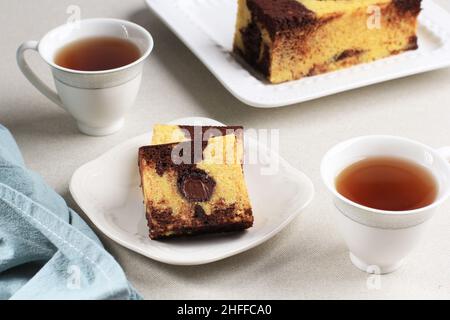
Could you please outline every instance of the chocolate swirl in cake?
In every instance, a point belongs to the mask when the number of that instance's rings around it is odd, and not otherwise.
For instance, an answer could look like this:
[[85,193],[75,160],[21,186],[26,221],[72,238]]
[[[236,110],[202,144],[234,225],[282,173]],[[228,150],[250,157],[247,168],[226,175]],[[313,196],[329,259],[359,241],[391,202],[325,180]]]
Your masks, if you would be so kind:
[[190,202],[204,202],[209,200],[213,194],[216,183],[214,179],[211,177],[204,171],[197,168],[193,169],[192,168],[187,170],[179,170],[178,175],[177,184],[180,194]]

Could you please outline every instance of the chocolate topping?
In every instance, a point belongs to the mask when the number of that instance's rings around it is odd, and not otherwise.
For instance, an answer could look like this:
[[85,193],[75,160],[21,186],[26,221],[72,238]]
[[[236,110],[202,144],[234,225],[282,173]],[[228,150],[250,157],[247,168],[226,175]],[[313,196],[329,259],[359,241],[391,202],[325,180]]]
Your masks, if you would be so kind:
[[272,37],[279,31],[296,27],[301,27],[309,24],[315,21],[316,17],[315,13],[306,8],[303,4],[295,0],[247,0],[247,6],[252,14],[253,19],[264,25]]
[[421,9],[421,4],[422,0],[394,0],[394,4],[397,8],[400,11],[404,13],[409,12],[410,12],[414,15],[418,15],[420,13]]
[[211,197],[215,187],[216,183],[212,177],[202,170],[198,169],[191,169],[189,170],[182,170],[178,172],[178,177],[177,184],[179,192],[190,202],[203,202],[208,201]]
[[173,167],[172,157],[172,153],[173,147],[177,144],[166,144],[164,145],[146,146],[139,148],[140,157],[148,161],[155,163],[155,168],[158,175],[162,176],[165,171]]

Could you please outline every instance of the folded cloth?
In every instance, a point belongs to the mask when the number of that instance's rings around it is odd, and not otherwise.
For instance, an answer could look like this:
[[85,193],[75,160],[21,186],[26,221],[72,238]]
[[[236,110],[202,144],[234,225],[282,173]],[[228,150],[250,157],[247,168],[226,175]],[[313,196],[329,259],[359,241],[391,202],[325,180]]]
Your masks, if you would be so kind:
[[65,201],[56,193],[37,175],[26,168],[18,147],[8,130],[0,124],[0,299],[141,299],[128,281],[122,269],[111,255],[105,251],[97,237],[82,219],[66,205]]

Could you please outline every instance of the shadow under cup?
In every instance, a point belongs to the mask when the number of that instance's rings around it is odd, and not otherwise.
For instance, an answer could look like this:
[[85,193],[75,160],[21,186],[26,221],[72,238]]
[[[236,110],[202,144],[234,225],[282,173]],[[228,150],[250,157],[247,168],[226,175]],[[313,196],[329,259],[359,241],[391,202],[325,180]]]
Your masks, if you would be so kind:
[[[445,157],[449,156],[420,143],[405,138],[390,136],[366,136],[349,140],[341,143],[332,148],[323,158],[321,166],[321,172],[324,183],[332,194],[336,210],[338,224],[346,243],[349,248],[352,261],[358,268],[367,272],[384,273],[395,271],[401,264],[406,256],[416,245],[420,239],[429,220],[439,206],[448,198],[450,190],[450,167]],[[402,158],[423,166],[434,176],[437,186],[438,193],[434,202],[426,207],[407,211],[387,211],[370,208],[351,201],[340,194],[336,189],[336,177],[346,168],[356,162],[371,157],[391,157]]]
[[[89,135],[105,135],[118,131],[123,125],[125,112],[133,105],[140,86],[144,60],[149,56],[153,47],[153,40],[150,34],[143,28],[131,22],[115,19],[88,19],[58,27],[45,35],[39,43],[38,50],[41,56],[51,67],[57,93],[57,97],[46,96],[69,112],[77,121],[78,126],[81,131]],[[63,46],[78,40],[93,37],[111,37],[129,40],[139,48],[141,55],[139,59],[129,64],[119,68],[99,71],[83,71],[68,69],[57,65],[54,60],[56,54]]]

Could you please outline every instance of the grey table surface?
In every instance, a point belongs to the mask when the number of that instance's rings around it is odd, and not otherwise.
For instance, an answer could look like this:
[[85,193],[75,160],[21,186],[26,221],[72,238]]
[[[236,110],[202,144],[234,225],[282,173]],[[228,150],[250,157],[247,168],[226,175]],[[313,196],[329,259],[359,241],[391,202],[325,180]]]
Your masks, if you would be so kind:
[[[349,260],[346,247],[334,223],[332,202],[320,179],[319,166],[322,155],[333,145],[350,137],[369,134],[389,134],[405,136],[438,147],[450,144],[450,68],[380,84],[289,107],[264,110],[248,107],[232,97],[202,64],[140,0],[111,0],[107,1],[73,0],[1,0],[0,15],[3,27],[0,39],[0,122],[12,131],[30,168],[36,171],[83,216],[67,189],[71,175],[81,165],[95,158],[122,141],[151,130],[153,124],[189,116],[205,116],[230,124],[242,124],[247,127],[280,129],[280,152],[286,160],[309,175],[316,186],[316,196],[311,205],[283,231],[269,241],[245,253],[208,265],[187,267],[166,265],[149,259],[131,251],[106,238],[93,226],[107,249],[123,267],[129,279],[146,299],[247,298],[325,299],[450,298],[450,203],[445,204],[434,218],[426,238],[398,272],[380,277],[380,286],[375,289],[367,284],[368,276],[354,268]],[[134,107],[128,114],[124,129],[113,136],[95,138],[80,134],[70,116],[52,104],[29,84],[16,66],[15,51],[22,41],[33,39],[37,40],[50,29],[66,22],[69,4],[81,7],[81,17],[113,17],[131,20],[145,26],[154,36],[156,45],[152,56],[146,61],[142,87]],[[35,54],[29,54],[31,64],[50,82],[49,70]],[[447,0],[436,0],[449,10],[450,4]]]

